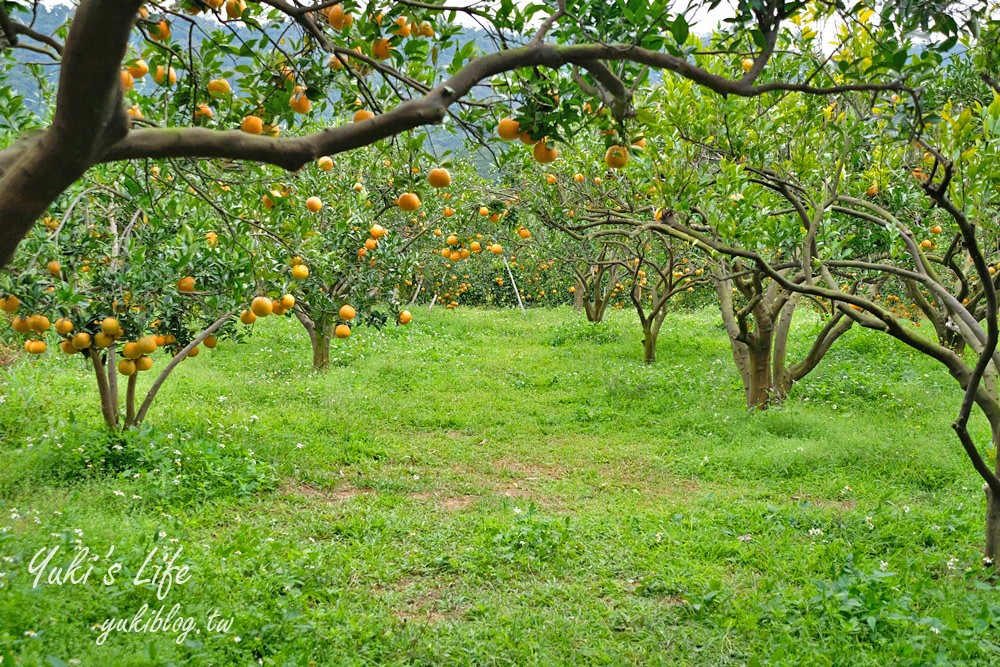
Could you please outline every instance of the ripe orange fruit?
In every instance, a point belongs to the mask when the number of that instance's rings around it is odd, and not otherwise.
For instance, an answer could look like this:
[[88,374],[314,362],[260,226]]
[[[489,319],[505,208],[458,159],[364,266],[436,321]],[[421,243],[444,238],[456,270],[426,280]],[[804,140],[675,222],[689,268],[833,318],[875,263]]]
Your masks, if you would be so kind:
[[240,314],[240,320],[243,324],[247,325],[251,325],[256,321],[257,317],[252,311],[248,310],[243,310]]
[[338,324],[335,328],[334,334],[336,338],[348,338],[351,334],[351,330],[349,326],[345,324]]
[[477,241],[473,241],[469,246],[470,251],[477,254],[480,253],[482,248],[480,243]]
[[133,80],[142,78],[149,73],[149,67],[145,60],[140,59],[136,59],[132,65],[128,65],[127,68],[128,73],[133,77]]
[[227,0],[226,5],[225,4],[227,18],[231,20],[239,19],[244,11],[246,10],[246,3],[242,0]]
[[0,299],[0,310],[9,313],[16,312],[20,305],[20,301],[19,298],[13,295],[9,295]]
[[309,275],[309,271],[308,267],[304,264],[298,264],[293,267],[291,273],[294,278],[299,279],[306,279]]
[[251,310],[257,317],[265,317],[271,314],[273,310],[272,302],[269,298],[262,296],[258,296],[253,299],[251,303]]
[[150,38],[154,41],[165,41],[169,39],[171,35],[170,23],[163,19],[156,24],[150,27],[149,30]]
[[314,212],[318,212],[322,209],[323,205],[322,201],[319,197],[315,196],[310,196],[306,201],[306,207],[309,211]]
[[19,316],[12,319],[11,323],[11,327],[15,332],[23,334],[28,333],[31,329],[28,323],[28,318],[21,316]]
[[134,87],[134,78],[132,74],[127,69],[121,71],[120,74],[121,85],[123,93],[130,92]]
[[375,238],[370,238],[366,240],[364,245],[367,250],[375,250],[377,246],[378,242]]
[[622,168],[629,162],[629,155],[628,151],[625,147],[618,145],[612,145],[607,151],[605,155],[605,162],[608,167],[612,169],[617,169]]
[[878,186],[873,184],[866,189],[865,194],[870,197],[876,196],[878,194],[879,190]]
[[353,118],[353,122],[357,123],[374,118],[375,114],[373,112],[366,109],[361,109],[354,114]]
[[399,322],[404,325],[409,324],[412,320],[412,314],[407,310],[403,310],[399,315]]
[[348,304],[344,304],[339,310],[339,315],[342,320],[349,321],[353,319],[356,315],[356,311],[354,307]]
[[41,354],[45,352],[47,348],[46,342],[39,340],[27,340],[24,345],[24,349],[31,354]]
[[547,140],[544,139],[535,144],[533,151],[533,156],[536,161],[543,164],[555,161],[558,157],[559,153],[557,149],[548,145]]
[[227,97],[231,95],[232,91],[229,82],[225,79],[212,79],[207,85],[207,91],[210,97],[217,98]]
[[195,279],[191,276],[185,276],[178,281],[177,286],[178,291],[188,293],[195,291]]
[[153,365],[153,361],[151,357],[144,355],[138,358],[134,361],[135,365],[137,371],[143,372],[151,369]]
[[556,183],[558,179],[556,175],[549,173],[547,174],[546,175],[546,182],[549,184],[554,184]]
[[326,171],[331,170],[334,164],[332,158],[328,156],[322,156],[317,161],[317,165],[321,171]]
[[458,244],[460,242],[459,241],[456,235],[452,234],[447,237],[446,241],[448,244],[453,246]]
[[421,203],[420,199],[416,193],[408,192],[400,196],[398,201],[398,205],[401,210],[410,212],[415,211],[420,207]]
[[389,58],[392,46],[388,38],[382,37],[372,42],[371,49],[372,55],[375,59],[382,60]]
[[444,208],[442,212],[445,217],[449,217],[454,215],[455,212],[453,208],[446,206]]
[[479,210],[479,215],[483,217],[486,217],[490,215],[490,212],[488,208],[484,206],[482,206]]
[[568,292],[572,294],[573,293],[576,291],[575,286],[571,286],[568,288]]
[[646,148],[647,142],[646,137],[639,137],[632,140],[632,146],[642,149]]
[[122,356],[128,359],[136,359],[142,354],[137,343],[135,342],[126,342],[122,349]]
[[55,328],[58,334],[64,335],[69,334],[73,330],[74,326],[70,319],[63,317],[59,317],[55,322]]
[[86,350],[91,344],[90,334],[85,331],[81,331],[70,339],[69,340],[75,350]]
[[294,306],[296,302],[294,296],[290,294],[286,294],[281,297],[280,301],[283,308],[290,309]]
[[929,231],[933,234],[941,234],[943,230],[941,226],[939,225],[934,225]]
[[149,335],[138,338],[136,345],[140,353],[146,355],[154,353],[157,348],[156,337]]
[[498,135],[505,140],[512,140],[517,139],[520,134],[520,127],[518,122],[511,118],[503,118],[498,125]]
[[502,254],[503,250],[502,246],[499,244],[493,244],[493,246],[489,249],[495,254]]
[[213,334],[203,339],[203,343],[205,347],[209,349],[213,349],[217,347],[218,342],[218,338]]
[[72,345],[71,339],[64,339],[60,344],[60,350],[66,354],[74,354],[79,351]]
[[517,232],[520,238],[525,239],[530,238],[531,234],[529,230],[524,227],[522,227],[517,230]]
[[199,353],[200,355],[200,347],[196,346],[188,352],[187,357],[191,357],[192,358],[198,356]]
[[50,328],[50,321],[46,316],[39,314],[28,316],[27,320],[28,328],[41,334]]
[[199,103],[196,108],[193,115],[196,120],[201,118],[210,119],[215,115],[209,106],[203,103]]
[[752,68],[754,63],[753,59],[749,58],[744,58],[741,63],[742,68],[744,72],[748,72]]
[[153,76],[154,82],[162,86],[166,81],[166,85],[174,85],[177,80],[177,74],[173,67],[165,68],[163,65],[158,66]]
[[450,173],[446,168],[435,168],[430,171],[428,175],[428,180],[431,186],[438,188],[446,187],[450,185],[452,181]]
[[531,136],[528,131],[524,131],[519,134],[519,140],[523,143],[527,145],[532,145],[537,144],[538,140]]
[[336,30],[340,31],[349,26],[353,23],[353,17],[350,13],[345,13],[341,4],[337,3],[329,8],[327,14],[327,20],[329,25]]
[[114,340],[113,335],[107,333],[102,330],[102,331],[96,333],[93,338],[93,345],[101,350],[110,346]]
[[312,101],[305,95],[305,87],[301,86],[296,86],[290,98],[289,103],[290,108],[297,113],[306,114],[311,110]]
[[933,244],[930,240],[926,239],[925,239],[920,242],[920,248],[923,250],[929,250],[933,248]]
[[133,376],[136,372],[136,365],[134,361],[126,358],[119,361],[117,367],[119,374],[126,376]]
[[377,240],[382,238],[387,234],[387,230],[382,226],[377,223],[370,228],[369,232],[372,238]]
[[578,182],[582,182],[585,180],[585,176],[581,173],[575,173],[573,179],[574,177],[574,181]]
[[258,135],[263,134],[263,121],[260,117],[253,115],[249,115],[242,120],[241,125],[241,130],[249,134]]

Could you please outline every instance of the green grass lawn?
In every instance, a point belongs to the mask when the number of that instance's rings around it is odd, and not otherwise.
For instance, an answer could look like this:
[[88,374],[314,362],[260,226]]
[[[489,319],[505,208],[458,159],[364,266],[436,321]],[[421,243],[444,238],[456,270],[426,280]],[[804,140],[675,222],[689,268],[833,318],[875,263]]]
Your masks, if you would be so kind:
[[[717,311],[671,314],[664,326],[654,367],[642,364],[640,331],[631,314],[615,313],[597,327],[570,310],[496,311],[421,309],[411,327],[365,330],[336,343],[330,372],[313,374],[307,338],[295,321],[267,318],[246,344],[227,343],[184,363],[164,388],[149,417],[150,426],[118,450],[106,451],[92,378],[82,362],[59,355],[20,360],[0,374],[0,654],[22,665],[757,665],[997,664],[1000,598],[981,567],[983,491],[949,427],[961,395],[944,370],[875,332],[851,331],[781,408],[749,415]],[[133,618],[144,604],[194,621],[191,631],[109,632],[99,645],[106,619]],[[67,566],[81,545],[96,559],[88,581],[49,583],[43,568],[37,588],[30,561],[58,545],[50,565]],[[154,547],[154,565],[165,550],[190,570],[168,590],[132,581]],[[208,631],[213,612],[232,627]],[[115,562],[122,566],[109,583],[102,579]],[[806,319],[797,330],[806,335],[818,325]]]

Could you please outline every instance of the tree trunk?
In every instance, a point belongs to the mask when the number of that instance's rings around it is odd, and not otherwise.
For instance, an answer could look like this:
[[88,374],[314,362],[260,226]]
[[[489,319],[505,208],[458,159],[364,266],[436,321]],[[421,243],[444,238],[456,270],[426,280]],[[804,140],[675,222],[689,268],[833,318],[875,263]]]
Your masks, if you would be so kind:
[[579,311],[583,309],[584,305],[584,293],[585,287],[581,281],[577,280],[575,285],[575,289],[573,301],[573,306],[575,311]]
[[[1000,498],[994,496],[988,486],[984,484],[984,491],[986,498],[985,541],[984,556],[992,561],[995,567],[1000,568]],[[990,418],[991,423],[992,443],[996,451],[1000,452],[1000,422],[994,418]],[[998,453],[994,471],[1000,474],[1000,455]]]
[[748,378],[749,382],[745,383],[748,409],[767,409],[771,404],[780,403],[781,397],[777,396],[771,375],[770,348],[755,349],[751,348]]
[[312,338],[313,356],[313,369],[317,371],[324,371],[328,369],[330,361],[330,349],[331,341],[329,327],[322,327],[315,332],[315,336]]
[[1000,556],[1000,499],[994,497],[988,486],[983,485],[987,501],[986,508],[985,541],[984,555],[996,565]]
[[656,333],[651,325],[643,325],[643,331],[644,335],[643,339],[644,357],[645,364],[653,364],[656,360],[656,354],[657,332]]

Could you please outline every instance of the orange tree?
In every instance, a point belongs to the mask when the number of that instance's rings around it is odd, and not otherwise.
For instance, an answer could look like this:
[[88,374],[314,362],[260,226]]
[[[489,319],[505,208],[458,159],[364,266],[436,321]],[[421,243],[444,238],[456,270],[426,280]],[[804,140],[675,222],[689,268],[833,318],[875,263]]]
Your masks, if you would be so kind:
[[[719,133],[718,117],[695,126],[678,123],[678,131],[713,159],[703,162],[705,207],[699,214],[692,208],[664,218],[663,229],[743,266],[750,266],[787,292],[813,299],[864,327],[883,332],[941,363],[965,392],[953,427],[974,469],[984,481],[986,493],[985,558],[994,564],[1000,554],[1000,473],[995,456],[1000,439],[1000,400],[997,385],[997,275],[1000,196],[1000,94],[993,48],[982,53],[972,50],[949,66],[978,73],[979,85],[958,94],[939,83],[940,73],[927,76],[927,93],[919,98],[842,96],[817,108],[809,104],[778,103],[775,109],[786,117],[781,126],[796,118],[797,132],[778,145],[774,140],[778,125],[761,134],[739,126],[736,119],[755,115],[735,101],[690,108],[692,113],[709,112],[710,105],[729,119],[731,134]],[[987,418],[990,434],[978,442],[968,426],[975,407]],[[784,229],[786,252],[767,251],[767,230]],[[925,312],[935,327],[920,327]],[[879,140],[893,133],[900,138],[893,143]],[[994,40],[1000,24],[988,26]],[[913,301],[900,307],[901,294]],[[728,212],[735,200],[739,215]]]
[[570,152],[557,168],[550,167],[543,178],[546,186],[533,189],[525,188],[537,216],[546,228],[545,240],[550,244],[560,244],[564,250],[563,263],[573,270],[589,320],[599,321],[604,309],[616,297],[627,297],[638,317],[643,333],[644,360],[648,363],[655,363],[657,338],[673,297],[694,292],[697,285],[706,281],[703,270],[687,257],[687,245],[647,226],[644,221],[653,222],[654,216],[650,207],[649,166],[644,158],[646,138],[637,136],[625,141],[608,136],[608,145],[595,149],[596,137],[591,136],[584,149]]
[[[351,336],[352,327],[362,321],[380,327],[389,322],[408,324],[413,316],[399,305],[411,293],[418,257],[413,247],[424,233],[425,210],[416,191],[428,197],[427,175],[407,160],[398,160],[400,151],[365,151],[332,159],[324,156],[291,179],[260,183],[260,226],[273,231],[276,241],[263,248],[273,276],[289,275],[295,287],[295,300],[289,307],[279,307],[277,314],[291,313],[301,322],[311,339],[314,369],[321,370],[329,366],[331,341]],[[433,171],[435,177],[448,173]]]
[[73,196],[30,234],[8,271],[0,279],[0,308],[10,316],[12,329],[23,336],[25,352],[41,355],[52,347],[93,367],[103,419],[109,430],[129,429],[142,423],[161,387],[180,362],[198,355],[202,348],[214,348],[220,335],[238,335],[234,315],[243,306],[270,300],[246,288],[256,284],[254,249],[245,241],[235,243],[209,209],[183,188],[169,167],[154,166],[149,171],[99,169],[71,192]]
[[[50,58],[60,71],[52,118],[38,133],[24,133],[0,155],[0,263],[7,264],[20,241],[57,198],[96,164],[166,157],[211,158],[267,163],[293,171],[325,155],[335,155],[448,117],[471,129],[495,125],[491,110],[509,107],[539,156],[552,157],[552,143],[570,136],[579,119],[580,101],[605,102],[618,120],[631,113],[633,89],[654,67],[723,95],[753,97],[773,90],[822,95],[845,90],[908,90],[907,41],[912,34],[930,34],[930,49],[952,47],[987,12],[987,1],[918,3],[767,0],[737,3],[710,51],[695,58],[691,21],[697,9],[717,9],[719,0],[699,0],[679,10],[666,0],[647,2],[587,0],[521,4],[504,0],[489,8],[404,0],[372,3],[288,0],[235,1],[167,0],[145,4],[140,0],[75,0],[67,27],[43,34],[32,26],[40,3],[16,1],[0,4],[0,49],[25,49],[34,58]],[[862,14],[878,10],[882,20],[864,59],[837,61],[837,81],[821,77],[829,61],[814,58],[815,43],[805,44],[798,67],[771,73],[768,65],[778,45],[803,17],[820,19],[837,14],[854,31]],[[498,48],[481,54],[471,35],[454,21],[460,15],[478,22]],[[328,127],[296,136],[300,118],[329,110]],[[556,70],[573,71],[554,88],[545,77]],[[159,80],[153,93],[134,81]],[[721,64],[714,72],[706,67],[706,60]],[[782,42],[783,53],[796,46]],[[360,105],[369,113],[354,116]]]

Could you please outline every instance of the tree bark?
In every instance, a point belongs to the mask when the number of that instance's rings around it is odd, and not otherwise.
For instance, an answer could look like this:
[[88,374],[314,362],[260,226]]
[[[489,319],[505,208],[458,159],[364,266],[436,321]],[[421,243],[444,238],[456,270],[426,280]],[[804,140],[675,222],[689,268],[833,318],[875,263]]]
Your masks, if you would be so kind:
[[112,401],[104,366],[100,356],[100,352],[94,346],[89,349],[89,355],[95,371],[102,413],[106,426],[112,430],[117,428],[117,416],[116,412],[112,406]]
[[656,345],[658,336],[658,332],[648,323],[643,325],[643,338],[644,360],[646,364],[653,364],[656,360]]
[[324,371],[329,368],[330,358],[330,350],[331,342],[330,327],[326,326],[321,328],[315,332],[315,336],[311,337],[313,356],[313,369],[317,371]]

